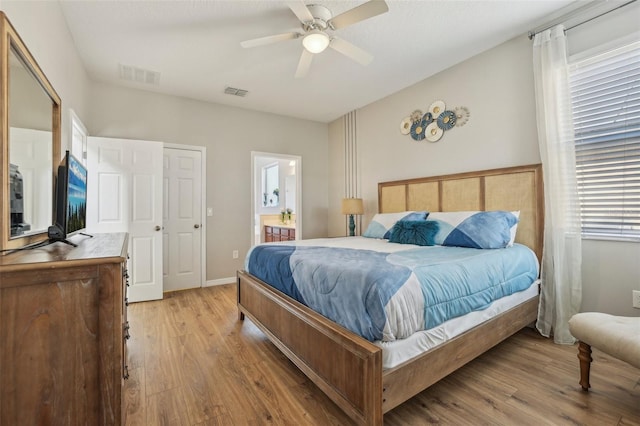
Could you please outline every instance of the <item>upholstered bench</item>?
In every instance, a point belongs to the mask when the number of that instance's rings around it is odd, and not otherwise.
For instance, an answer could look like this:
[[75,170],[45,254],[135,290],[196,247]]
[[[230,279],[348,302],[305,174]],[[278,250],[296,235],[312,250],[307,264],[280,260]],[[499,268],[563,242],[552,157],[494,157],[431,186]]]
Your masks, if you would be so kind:
[[591,345],[607,354],[640,368],[640,317],[622,317],[601,313],[587,312],[574,315],[569,321],[570,330],[572,335],[579,340],[579,348],[578,357],[580,361],[580,384],[586,392],[590,386],[589,382],[590,364],[592,360],[591,355]]

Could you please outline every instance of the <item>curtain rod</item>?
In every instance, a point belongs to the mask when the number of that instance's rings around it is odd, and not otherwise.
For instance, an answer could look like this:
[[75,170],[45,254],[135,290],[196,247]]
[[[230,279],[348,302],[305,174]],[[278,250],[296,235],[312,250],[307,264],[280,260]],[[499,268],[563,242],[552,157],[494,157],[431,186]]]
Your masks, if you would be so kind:
[[[535,36],[537,34],[543,32],[559,24],[569,20],[577,18],[580,14],[584,13],[584,9],[581,10],[570,12],[563,16],[555,20],[553,24],[549,24],[541,29],[535,29],[528,32],[528,37],[531,41]],[[587,23],[600,17],[624,7],[635,2],[637,0],[631,0],[607,11],[597,14],[597,15],[579,22],[565,29],[565,32],[575,28],[583,24]]]

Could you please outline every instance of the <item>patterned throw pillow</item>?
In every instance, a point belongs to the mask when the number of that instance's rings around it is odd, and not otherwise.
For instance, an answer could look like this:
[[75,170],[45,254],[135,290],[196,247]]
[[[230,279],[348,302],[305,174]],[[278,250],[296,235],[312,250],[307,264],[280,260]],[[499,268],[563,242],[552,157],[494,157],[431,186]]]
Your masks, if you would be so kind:
[[429,213],[425,211],[416,212],[412,211],[404,211],[406,212],[392,213],[379,213],[375,215],[366,230],[362,235],[364,237],[384,239],[389,239],[390,234],[393,227],[399,220],[425,220]]
[[487,249],[502,248],[513,245],[520,212],[494,211],[473,211],[471,212],[434,212],[429,215],[429,219],[438,222],[440,228],[435,238],[436,243],[445,246],[454,246]]
[[411,244],[423,246],[431,246],[435,245],[435,237],[439,229],[439,225],[437,221],[423,220],[400,220],[393,226],[391,234],[390,232],[389,242],[404,244]]

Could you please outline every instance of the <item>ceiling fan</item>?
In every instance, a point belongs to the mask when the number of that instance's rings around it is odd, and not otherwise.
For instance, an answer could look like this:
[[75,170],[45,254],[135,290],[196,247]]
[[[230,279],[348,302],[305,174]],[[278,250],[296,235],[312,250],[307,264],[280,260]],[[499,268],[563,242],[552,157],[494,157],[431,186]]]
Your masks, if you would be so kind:
[[301,22],[303,32],[291,32],[242,41],[241,46],[245,48],[255,47],[302,37],[303,50],[296,70],[295,77],[300,78],[306,75],[310,67],[314,54],[320,53],[329,47],[363,65],[368,65],[373,59],[372,55],[358,47],[329,33],[389,11],[388,6],[384,0],[371,0],[334,17],[329,9],[324,6],[315,4],[306,6],[302,0],[288,1],[288,6]]

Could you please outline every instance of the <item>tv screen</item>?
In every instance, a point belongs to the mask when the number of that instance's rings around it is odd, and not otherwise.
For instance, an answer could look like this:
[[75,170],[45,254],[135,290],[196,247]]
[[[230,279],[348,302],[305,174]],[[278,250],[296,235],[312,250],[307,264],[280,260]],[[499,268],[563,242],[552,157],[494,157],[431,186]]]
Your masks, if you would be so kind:
[[69,154],[68,159],[67,188],[66,219],[66,234],[68,235],[77,232],[86,228],[87,181],[87,170],[76,158]]

